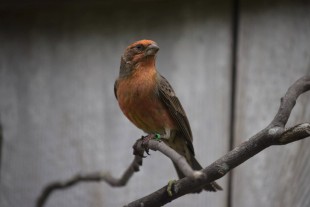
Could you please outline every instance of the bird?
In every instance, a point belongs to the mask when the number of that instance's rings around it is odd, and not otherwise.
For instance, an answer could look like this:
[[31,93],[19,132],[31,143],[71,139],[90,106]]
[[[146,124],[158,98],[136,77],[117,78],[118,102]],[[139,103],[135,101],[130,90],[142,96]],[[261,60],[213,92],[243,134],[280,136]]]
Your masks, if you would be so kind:
[[[191,128],[185,112],[179,100],[170,84],[165,77],[160,74],[157,69],[155,64],[157,52],[159,51],[159,46],[152,40],[142,39],[131,44],[125,49],[124,53],[121,57],[119,75],[114,84],[114,92],[120,108],[126,117],[137,127],[148,134],[159,134],[164,142],[178,153],[184,157],[193,170],[202,170],[201,166],[195,158],[195,154],[193,146],[193,138]],[[221,186],[214,181],[205,185],[203,189],[207,191],[214,191],[222,190]],[[179,179],[186,177],[174,163]]]

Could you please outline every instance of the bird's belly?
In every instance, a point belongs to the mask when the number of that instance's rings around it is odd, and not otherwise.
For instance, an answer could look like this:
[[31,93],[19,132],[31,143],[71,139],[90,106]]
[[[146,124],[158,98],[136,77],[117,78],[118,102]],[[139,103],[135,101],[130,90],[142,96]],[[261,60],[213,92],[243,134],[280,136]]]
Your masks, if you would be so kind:
[[157,133],[164,134],[166,129],[175,129],[175,124],[168,111],[168,110],[161,101],[156,95],[155,93],[150,93],[142,95],[138,93],[134,93],[124,97],[120,97],[119,101],[120,107],[129,120],[133,123],[139,128],[148,133]]

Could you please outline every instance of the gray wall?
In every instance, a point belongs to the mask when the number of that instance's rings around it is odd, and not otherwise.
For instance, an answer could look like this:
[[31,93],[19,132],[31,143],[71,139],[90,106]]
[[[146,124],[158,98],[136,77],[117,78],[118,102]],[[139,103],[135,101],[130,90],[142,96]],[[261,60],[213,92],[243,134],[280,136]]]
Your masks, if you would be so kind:
[[[157,41],[161,49],[158,56],[158,68],[174,87],[189,116],[193,132],[197,158],[204,165],[210,163],[228,150],[229,136],[230,62],[230,8],[228,3],[218,3],[170,4],[153,2],[141,7],[126,5],[120,8],[108,5],[96,7],[82,7],[62,9],[56,8],[47,8],[30,10],[4,11],[5,17],[0,36],[1,40],[1,96],[1,118],[4,129],[4,135],[1,180],[1,207],[31,206],[44,185],[55,180],[68,178],[77,172],[90,172],[96,170],[108,170],[117,176],[121,174],[132,160],[132,145],[143,133],[131,124],[122,114],[115,99],[113,91],[114,81],[118,74],[120,57],[125,47],[133,41],[143,38],[149,38]],[[70,190],[54,193],[46,206],[121,206],[161,187],[177,177],[171,162],[159,153],[153,152],[145,161],[141,171],[133,177],[125,188],[114,189],[103,183],[78,185]],[[196,205],[226,206],[227,190],[220,193],[186,196],[167,206],[189,206],[194,198]],[[219,181],[226,189],[227,177]]]
[[[4,134],[1,162],[0,207],[32,206],[43,186],[51,181],[68,178],[77,172],[109,171],[118,177],[133,159],[131,145],[142,135],[123,115],[118,107],[113,91],[114,81],[118,74],[120,56],[127,45],[136,40],[146,38],[155,40],[161,48],[157,60],[158,69],[172,84],[188,115],[194,135],[194,145],[198,160],[205,166],[211,163],[229,150],[230,136],[231,92],[232,68],[231,60],[232,52],[232,4],[228,1],[196,1],[188,3],[153,1],[143,4],[136,1],[119,6],[112,2],[104,4],[93,3],[67,4],[63,6],[56,4],[35,4],[19,6],[7,4],[1,9],[0,52],[0,117]],[[280,3],[268,1],[249,5],[244,1],[240,6],[236,88],[236,100],[233,143],[237,145],[270,122],[279,105],[279,100],[290,84],[304,74],[309,74],[310,56],[310,10],[308,5],[296,3]],[[270,148],[233,171],[232,191],[228,191],[228,176],[219,180],[225,191],[217,193],[206,193],[184,196],[166,206],[208,206],[225,207],[230,204],[237,207],[250,206],[292,206],[297,203],[301,206],[307,206],[310,179],[306,176],[310,166],[307,162],[307,148],[310,144],[307,139],[287,146]],[[177,176],[170,161],[158,152],[151,152],[151,156],[146,158],[140,172],[136,173],[125,188],[112,188],[104,183],[81,184],[65,191],[59,191],[51,196],[46,206],[86,207],[121,206],[156,190]],[[290,120],[290,124],[309,121],[309,94],[300,98]],[[232,196],[232,202],[227,200],[229,192]]]
[[[244,0],[241,5],[239,39],[237,91],[235,133],[235,145],[239,144],[270,123],[278,109],[280,102],[280,97],[284,95],[288,87],[297,79],[306,74],[310,75],[310,5],[300,3],[260,1],[250,4]],[[303,140],[286,146],[271,147],[234,170],[233,189],[233,206],[247,206],[250,202],[253,207],[269,206],[274,207],[305,207],[310,206],[310,179],[309,175],[310,169],[309,152],[310,140]],[[299,98],[287,125],[288,127],[298,123],[310,122],[310,92]]]

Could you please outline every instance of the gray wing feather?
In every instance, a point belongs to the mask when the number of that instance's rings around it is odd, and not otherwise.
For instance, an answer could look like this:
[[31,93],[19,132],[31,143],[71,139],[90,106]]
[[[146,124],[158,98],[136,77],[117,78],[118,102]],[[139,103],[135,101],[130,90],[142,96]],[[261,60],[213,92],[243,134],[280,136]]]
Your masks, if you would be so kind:
[[194,149],[192,143],[193,140],[190,125],[185,112],[178,98],[177,98],[173,89],[169,83],[163,76],[159,75],[158,77],[159,83],[158,92],[159,90],[159,95],[160,99],[164,102],[168,109],[171,115],[176,122],[178,126],[179,130],[183,136],[184,137],[186,138],[188,147],[193,154],[194,156]]

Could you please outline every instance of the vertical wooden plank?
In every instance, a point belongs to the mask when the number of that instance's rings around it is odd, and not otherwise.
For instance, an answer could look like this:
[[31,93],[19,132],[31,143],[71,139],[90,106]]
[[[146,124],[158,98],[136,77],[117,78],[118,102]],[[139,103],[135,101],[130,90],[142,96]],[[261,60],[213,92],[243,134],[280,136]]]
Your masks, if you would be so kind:
[[[33,206],[36,197],[46,183],[60,179],[65,179],[80,171],[87,172],[98,170],[108,170],[118,177],[132,160],[132,145],[143,133],[134,127],[121,113],[113,93],[113,83],[118,74],[120,57],[125,47],[133,41],[143,38],[149,38],[157,41],[161,49],[158,56],[158,69],[171,82],[189,117],[194,135],[194,145],[198,159],[204,167],[227,151],[229,138],[230,58],[230,6],[228,1],[206,2],[199,2],[187,3],[151,2],[147,4],[136,3],[119,5],[103,5],[69,8],[44,8],[31,10],[6,10],[1,12],[3,19],[0,34],[0,98],[1,119],[3,123],[4,138],[1,174],[1,207],[22,206]],[[97,184],[79,185],[71,189],[53,194],[46,206],[82,206],[120,206],[154,191],[177,177],[170,161],[158,153],[153,152],[145,160],[141,171],[123,188],[112,188],[103,183]],[[227,190],[219,193],[205,193],[185,196],[166,206],[226,206]],[[226,189],[226,177],[218,182]]]
[[[303,75],[310,74],[310,9],[309,4],[292,1],[259,1],[253,2],[241,1],[239,49],[238,58],[236,121],[235,145],[237,145],[269,124],[277,111],[281,97],[292,83]],[[264,151],[233,171],[233,206],[240,207],[246,206],[287,207],[295,206],[302,207],[309,206],[310,179],[308,175],[310,171],[310,165],[308,161],[310,140],[305,140],[285,146],[272,147]],[[303,95],[297,102],[287,126],[303,122],[309,122],[310,112],[310,93]]]

